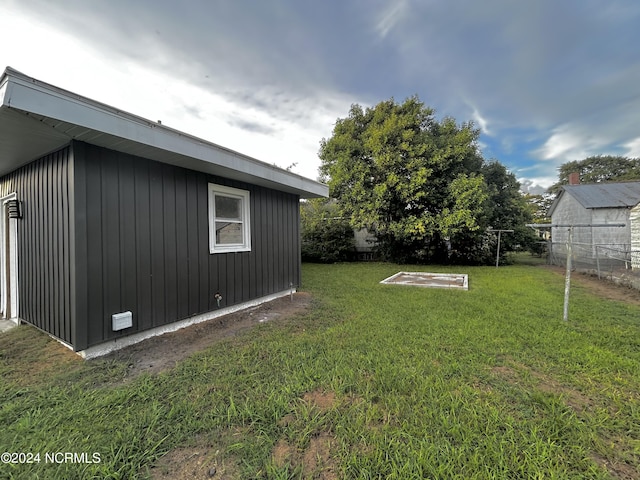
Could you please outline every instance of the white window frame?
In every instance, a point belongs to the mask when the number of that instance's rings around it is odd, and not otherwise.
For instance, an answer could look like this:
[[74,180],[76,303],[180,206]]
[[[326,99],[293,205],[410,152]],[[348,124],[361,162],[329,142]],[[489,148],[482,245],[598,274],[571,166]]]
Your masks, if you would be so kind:
[[[209,244],[210,254],[221,253],[238,252],[251,251],[250,206],[250,192],[245,190],[209,183],[208,190]],[[243,242],[234,244],[220,244],[216,243],[216,233],[215,229],[217,219],[215,215],[215,197],[217,195],[239,199],[241,202],[241,222],[242,226]],[[227,218],[223,220],[229,221]]]

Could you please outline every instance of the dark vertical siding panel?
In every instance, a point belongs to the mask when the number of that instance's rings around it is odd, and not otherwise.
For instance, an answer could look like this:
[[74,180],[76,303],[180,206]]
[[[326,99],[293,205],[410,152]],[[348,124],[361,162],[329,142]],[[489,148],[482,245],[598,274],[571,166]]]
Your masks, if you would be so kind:
[[293,229],[292,236],[294,261],[293,266],[293,274],[296,287],[301,285],[300,273],[301,265],[301,253],[300,248],[301,242],[299,224],[300,219],[299,217],[300,207],[299,209],[300,199],[296,196],[295,206],[292,210],[292,215]]
[[152,328],[152,289],[151,258],[152,250],[151,219],[150,198],[151,178],[148,161],[140,160],[134,163],[134,205],[132,206],[135,216],[136,227],[135,232],[135,243],[136,255],[135,259],[137,299],[135,308],[137,313],[138,330]]
[[233,267],[230,274],[231,276],[228,280],[228,282],[231,282],[233,286],[232,290],[233,292],[233,302],[234,304],[243,302],[242,289],[243,284],[242,273],[242,266],[244,254],[240,253],[233,253],[229,255],[233,260]]
[[64,265],[69,260],[64,257],[64,247],[66,242],[68,245],[68,234],[65,240],[65,232],[68,232],[69,224],[67,218],[65,221],[64,211],[66,200],[66,188],[67,182],[63,181],[68,178],[68,172],[65,172],[66,158],[61,158],[57,165],[58,169],[57,174],[57,187],[58,192],[56,196],[57,201],[58,219],[56,223],[58,242],[58,247],[56,250],[59,256],[57,263],[57,275],[58,283],[57,287],[58,303],[58,317],[60,322],[61,328],[60,334],[62,338],[70,338],[70,319],[65,307],[65,303],[68,298],[65,294],[66,281]]
[[205,176],[200,174],[197,183],[197,204],[198,214],[196,219],[198,240],[197,255],[199,266],[198,293],[198,311],[203,312],[211,309],[210,300],[215,292],[210,293],[209,282],[209,263],[211,255],[209,254],[208,237],[208,184]]
[[55,202],[53,189],[55,185],[54,176],[54,167],[56,160],[57,153],[54,153],[50,162],[46,163],[45,187],[47,192],[47,202],[45,207],[44,226],[50,241],[46,243],[47,249],[47,277],[52,280],[46,284],[46,304],[52,307],[46,310],[49,322],[49,326],[50,330],[54,335],[59,336],[55,303],[55,272],[54,253],[56,249],[53,218]]
[[286,200],[287,195],[283,194],[281,198],[282,206],[282,218],[281,223],[283,227],[282,249],[283,261],[283,279],[285,284],[285,288],[288,288],[291,281],[291,269],[290,271],[291,263],[290,246],[289,241],[291,230],[289,211],[289,204]]
[[278,225],[282,233],[278,237],[278,256],[279,260],[278,265],[278,275],[277,273],[278,284],[275,290],[281,290],[286,280],[286,269],[287,259],[284,253],[285,245],[286,230],[284,220],[285,220],[283,200],[283,194],[280,192],[277,193],[277,216],[276,225]]
[[[296,285],[294,272],[295,252],[295,247],[292,239],[294,226],[293,225],[293,210],[292,206],[293,202],[289,198],[285,198],[285,214],[287,221],[287,243],[286,250],[288,266],[288,276],[287,283],[290,285]],[[291,197],[288,194],[287,197]]]
[[57,222],[58,224],[58,195],[57,182],[58,178],[57,174],[60,152],[55,152],[52,157],[52,161],[47,164],[48,172],[47,177],[53,181],[48,182],[49,192],[48,212],[46,220],[48,224],[46,228],[49,232],[51,241],[50,251],[48,257],[48,263],[52,280],[49,285],[49,299],[50,303],[53,308],[49,311],[52,331],[55,336],[61,337],[61,327],[59,315],[58,272],[58,263],[54,257],[54,252],[58,252]]
[[294,286],[298,286],[297,274],[296,276],[298,259],[297,250],[297,244],[298,244],[296,232],[297,232],[296,224],[297,200],[294,202],[289,202],[289,244],[290,270],[291,282]]
[[100,159],[101,171],[102,196],[101,200],[103,241],[102,262],[104,307],[104,312],[101,316],[102,338],[110,338],[112,329],[110,324],[107,320],[107,316],[121,311],[121,289],[122,289],[120,268],[121,264],[120,233],[121,224],[119,216],[120,208],[119,202],[118,169],[117,160],[106,152],[98,151],[98,158]]
[[236,253],[226,253],[228,254],[223,254],[226,260],[226,264],[225,268],[226,270],[225,278],[222,279],[224,287],[227,293],[227,300],[224,305],[230,305],[238,303],[236,292],[237,292],[236,282],[237,278],[235,274],[236,264]]
[[175,202],[176,212],[175,219],[176,241],[177,269],[177,314],[176,318],[184,318],[189,315],[188,301],[189,303],[188,252],[187,223],[187,186],[185,170],[180,169],[175,171]]
[[33,273],[33,289],[31,293],[32,298],[29,303],[31,312],[31,316],[25,320],[34,322],[38,322],[40,327],[44,329],[43,318],[40,310],[41,298],[41,281],[37,280],[43,278],[42,273],[42,230],[40,227],[40,216],[42,209],[42,197],[43,193],[40,181],[40,174],[39,161],[35,161],[31,166],[30,176],[34,194],[29,200],[25,199],[26,210],[30,211],[30,217],[32,221],[32,229]]
[[277,197],[275,196],[276,192],[270,192],[271,194],[268,203],[268,221],[269,225],[268,229],[269,241],[269,270],[270,274],[269,281],[269,293],[274,292],[277,288],[277,273],[279,261],[278,256],[278,246],[276,222],[277,222]]
[[156,326],[162,324],[167,317],[165,305],[166,300],[165,289],[165,228],[164,223],[165,215],[163,199],[163,166],[155,162],[149,162],[150,188],[149,186],[150,200],[150,240],[151,270],[150,274],[151,282],[151,298],[152,308],[151,315],[152,326]]
[[[48,225],[47,220],[48,214],[48,205],[50,204],[48,184],[46,180],[49,176],[47,169],[47,163],[41,160],[38,171],[40,188],[43,193],[39,213],[40,218],[39,221],[40,242],[41,248],[40,250],[41,274],[44,278],[49,278],[49,262],[51,257],[49,254],[49,244],[46,238]],[[43,319],[46,331],[53,333],[51,326],[50,314],[46,307],[48,304],[48,292],[50,283],[41,282],[40,287],[40,301],[38,306],[39,316]]]
[[262,276],[260,280],[260,296],[263,296],[269,293],[269,283],[271,264],[271,260],[269,248],[269,225],[267,205],[267,197],[264,189],[260,189],[260,208],[261,216],[260,227],[261,231],[260,234],[262,238],[260,248],[263,261],[261,265],[262,271]]
[[[85,349],[88,345],[88,332],[89,306],[88,299],[89,295],[88,274],[89,247],[88,238],[88,215],[87,168],[85,147],[83,143],[74,142],[72,154],[73,163],[68,166],[69,176],[68,190],[73,191],[73,195],[69,195],[70,200],[67,206],[67,215],[71,229],[69,237],[69,245],[67,253],[69,260],[70,276],[69,283],[70,293],[71,343],[77,349]],[[91,244],[92,254],[96,245]]]
[[[38,251],[39,275],[43,278],[47,278],[48,274],[48,264],[49,258],[46,237],[46,227],[45,220],[47,216],[48,193],[45,187],[46,170],[44,161],[40,160],[38,165],[37,176],[38,188],[41,193],[39,196],[39,204],[37,213],[38,217],[38,233],[39,239],[38,244],[39,248]],[[37,314],[43,328],[51,333],[50,320],[46,307],[47,303],[47,284],[39,281],[37,310]]]
[[164,241],[165,269],[165,285],[166,319],[174,319],[179,318],[178,310],[177,251],[176,195],[176,182],[174,176],[175,169],[169,166],[163,166],[163,192],[164,196],[163,200],[164,208]]
[[56,290],[58,318],[60,329],[60,337],[67,337],[69,319],[64,308],[64,289],[65,285],[64,274],[64,238],[63,231],[65,230],[64,225],[63,207],[64,186],[62,180],[64,173],[63,166],[65,162],[61,158],[56,164],[57,169],[56,174],[56,190],[55,197],[56,201],[57,219],[55,223],[55,234],[57,237],[57,244],[55,250],[58,254],[60,258],[56,263],[56,275],[57,281]]
[[291,260],[289,239],[290,237],[291,229],[289,211],[290,211],[289,204],[286,200],[289,195],[283,194],[281,197],[281,206],[282,216],[281,223],[283,230],[282,246],[283,264],[283,278],[285,288],[288,288],[292,280],[291,275]]
[[117,161],[118,173],[118,198],[120,226],[120,286],[121,294],[120,309],[110,314],[126,311],[132,311],[134,326],[138,319],[137,296],[137,264],[136,259],[138,255],[136,241],[135,178],[134,174],[133,159],[129,155],[120,154]]
[[199,300],[200,262],[198,251],[199,244],[198,239],[198,191],[197,186],[198,178],[198,174],[187,170],[185,178],[186,200],[184,215],[186,222],[185,230],[186,236],[186,258],[188,279],[186,283],[188,288],[187,299],[187,314],[190,315],[196,314],[200,311],[199,306]]
[[[32,322],[36,318],[37,314],[35,303],[37,296],[38,281],[37,280],[37,254],[38,250],[37,237],[37,220],[35,212],[37,211],[37,185],[35,179],[35,168],[33,163],[23,169],[25,176],[25,182],[28,182],[29,187],[23,202],[24,214],[24,220],[27,226],[22,237],[21,245],[27,244],[27,247],[22,249],[22,252],[27,252],[28,258],[24,259],[27,269],[18,273],[22,276],[20,298],[20,309],[22,318],[27,319]],[[31,296],[30,301],[26,301],[25,295],[29,291]],[[30,277],[25,283],[25,272]]]
[[[44,188],[42,167],[44,162],[39,159],[35,175],[36,188],[38,192],[36,209],[33,213],[37,218],[36,226],[37,244],[37,252],[36,256],[37,268],[37,278],[46,278],[45,236],[44,225],[46,194]],[[43,307],[45,296],[44,288],[45,290],[44,282],[40,281],[37,287],[35,302],[35,315],[40,327],[49,332],[48,318]]]
[[274,203],[273,198],[269,198],[266,202],[267,234],[267,250],[268,254],[266,258],[270,259],[266,263],[268,270],[267,293],[274,293],[275,275],[275,264],[277,260],[275,256],[276,254],[274,247],[276,243],[275,236],[276,228],[275,230]]
[[285,244],[285,253],[287,278],[285,278],[287,285],[287,287],[293,283],[293,243],[291,240],[291,236],[293,232],[293,226],[291,220],[291,202],[286,202],[287,198],[283,199],[284,216],[284,220],[286,227],[286,236],[284,240]]
[[251,273],[253,270],[253,252],[246,252],[241,255],[243,259],[242,264],[241,278],[242,280],[242,301],[248,301],[252,298],[250,282],[252,274]]
[[294,229],[293,218],[293,208],[292,202],[287,202],[286,205],[287,229],[287,237],[288,267],[288,271],[289,283],[293,285],[297,285],[295,278],[294,266],[295,260],[295,246],[293,240],[293,233]]
[[[219,263],[220,255],[213,255],[209,254],[209,283],[208,310],[213,310],[217,309],[217,302],[215,298],[215,293],[220,292],[218,277],[219,267]],[[207,244],[207,252],[209,251]]]
[[67,228],[61,228],[61,238],[62,246],[61,250],[62,258],[62,263],[61,282],[63,286],[63,303],[62,308],[65,321],[65,329],[64,336],[73,342],[74,334],[73,330],[74,324],[76,318],[75,313],[71,308],[71,303],[74,298],[74,292],[71,281],[72,275],[71,266],[74,261],[70,255],[70,247],[74,243],[72,237],[74,230],[73,220],[70,216],[69,208],[75,197],[75,191],[73,188],[73,176],[72,172],[73,152],[70,152],[70,156],[69,161],[62,164],[61,186],[62,197],[61,204],[62,209],[61,216],[61,225],[69,227]]
[[[103,339],[103,318],[105,310],[105,295],[106,275],[103,258],[106,253],[106,246],[103,240],[105,229],[103,218],[103,200],[105,196],[102,178],[101,157],[87,147],[85,159],[86,171],[86,209],[87,267],[87,316],[85,321],[87,332],[87,345],[95,344]],[[78,323],[84,320],[78,317]]]
[[[51,229],[51,223],[52,185],[50,180],[52,177],[52,163],[55,159],[53,154],[49,160],[44,163],[44,175],[42,176],[43,186],[45,190],[45,200],[42,219],[43,230],[45,233],[44,238],[45,277],[51,279],[51,281],[44,283],[44,298],[42,307],[43,313],[47,319],[47,326],[48,330],[55,334],[55,325],[53,319],[53,299],[51,293],[53,286],[53,278],[52,267],[53,255]],[[52,306],[48,310],[46,306]],[[48,242],[45,237],[49,237]]]
[[275,192],[274,207],[275,211],[274,218],[274,225],[277,226],[276,232],[281,231],[280,235],[276,235],[275,255],[276,261],[275,266],[275,283],[274,288],[276,291],[280,289],[284,275],[283,266],[284,261],[283,256],[282,212],[282,194],[279,192]]
[[230,255],[226,254],[219,254],[214,256],[216,256],[218,263],[218,274],[217,283],[218,285],[217,290],[223,297],[223,301],[221,301],[221,306],[226,306],[232,304],[231,297],[231,293],[227,287],[228,280],[227,269],[227,261]]
[[250,269],[251,269],[249,298],[254,298],[258,297],[258,285],[261,275],[261,269],[260,262],[262,257],[260,247],[260,229],[258,226],[260,221],[259,216],[259,200],[257,191],[254,191],[251,196],[251,231],[252,259]]
[[289,255],[289,245],[288,240],[290,233],[290,228],[288,210],[289,212],[288,203],[285,198],[289,195],[283,194],[281,195],[282,221],[283,234],[282,243],[283,273],[284,287],[288,289],[290,282],[291,284],[290,269],[291,255]]
[[296,262],[294,267],[295,269],[296,285],[300,286],[302,285],[301,268],[302,268],[301,261],[301,228],[300,205],[300,198],[296,196],[296,200],[294,210],[294,226],[295,230],[294,235],[294,242],[295,248]]

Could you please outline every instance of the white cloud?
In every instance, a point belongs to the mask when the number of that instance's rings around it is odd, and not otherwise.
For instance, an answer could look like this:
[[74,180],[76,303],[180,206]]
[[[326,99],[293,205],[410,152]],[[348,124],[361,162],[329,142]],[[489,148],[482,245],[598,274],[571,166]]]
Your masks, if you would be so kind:
[[626,149],[625,156],[635,158],[640,158],[640,137],[638,137],[628,142],[623,145]]
[[526,177],[528,178],[517,178],[521,185],[519,190],[525,193],[536,194],[541,194],[545,193],[548,188],[557,181],[557,178],[551,177],[538,177],[532,178]]
[[473,119],[480,128],[482,132],[486,135],[491,135],[491,133],[488,126],[488,122],[486,118],[481,115],[477,108],[474,108],[472,115]]
[[550,160],[557,164],[575,160],[580,160],[592,155],[600,153],[601,149],[607,146],[607,140],[597,135],[593,134],[589,128],[585,129],[581,127],[569,125],[563,125],[552,130],[552,134],[542,146],[534,153],[540,158],[544,160]]
[[[320,161],[317,156],[321,138],[330,136],[336,119],[346,115],[353,98],[332,90],[316,91],[312,97],[289,91],[275,91],[274,86],[257,89],[237,85],[227,89],[215,88],[211,85],[191,83],[188,78],[168,69],[163,70],[152,64],[147,65],[114,52],[98,51],[94,46],[12,10],[11,18],[3,32],[10,38],[23,38],[0,54],[1,66],[9,65],[26,74],[54,85],[154,121],[161,120],[164,125],[204,139],[283,168],[296,164],[291,170],[308,178],[317,178]],[[69,68],[70,57],[73,64],[78,68]],[[5,13],[0,5],[0,17]],[[29,30],[29,36],[22,35]]]
[[389,33],[405,16],[408,10],[408,0],[393,0],[390,4],[383,12],[380,16],[375,29],[381,38],[385,38]]

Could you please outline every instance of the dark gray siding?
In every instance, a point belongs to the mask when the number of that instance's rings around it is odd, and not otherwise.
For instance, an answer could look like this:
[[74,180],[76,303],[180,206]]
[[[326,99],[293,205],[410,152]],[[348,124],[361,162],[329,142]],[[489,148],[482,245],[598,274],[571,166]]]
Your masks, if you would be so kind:
[[18,242],[19,316],[26,321],[70,344],[74,343],[74,302],[75,298],[71,266],[74,261],[72,230],[73,208],[73,192],[69,187],[73,172],[72,148],[67,147],[33,162],[0,179],[0,197],[15,192],[23,207],[23,218],[18,221]]
[[[214,294],[219,291],[223,297],[222,306],[237,304],[289,288],[290,283],[298,285],[300,280],[299,223],[298,196],[228,180],[81,143],[73,143],[76,164],[74,173],[76,216],[74,239],[78,257],[75,270],[78,288],[77,302],[78,334],[73,346],[79,350],[115,338],[166,324],[217,308]],[[251,192],[251,218],[252,252],[210,254],[208,234],[208,182],[244,189]],[[128,310],[133,312],[133,327],[120,332],[112,332],[110,315]]]

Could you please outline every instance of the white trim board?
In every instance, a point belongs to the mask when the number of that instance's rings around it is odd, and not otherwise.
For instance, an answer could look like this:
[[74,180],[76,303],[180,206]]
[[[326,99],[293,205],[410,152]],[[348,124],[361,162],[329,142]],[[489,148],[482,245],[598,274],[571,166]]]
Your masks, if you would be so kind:
[[[1,217],[0,226],[0,309],[3,318],[13,321],[17,326],[20,322],[19,315],[18,263],[17,218],[7,218],[7,202],[17,199],[17,194],[14,192],[10,194],[0,198],[0,213]],[[7,297],[10,297],[10,304],[7,303]],[[8,249],[8,258],[6,253]],[[6,314],[8,309],[9,315]]]

